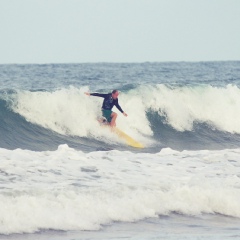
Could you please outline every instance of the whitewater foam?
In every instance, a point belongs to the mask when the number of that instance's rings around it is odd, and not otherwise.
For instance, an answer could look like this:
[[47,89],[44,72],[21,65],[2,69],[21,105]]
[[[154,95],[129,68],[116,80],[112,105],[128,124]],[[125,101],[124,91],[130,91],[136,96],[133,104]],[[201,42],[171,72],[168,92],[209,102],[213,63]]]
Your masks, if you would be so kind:
[[115,150],[107,152],[97,152],[85,153],[70,148],[66,145],[62,145],[55,151],[35,152],[18,149],[12,151],[0,148],[1,165],[0,214],[0,233],[4,234],[28,232],[35,232],[41,229],[72,230],[99,230],[102,225],[111,223],[115,221],[131,222],[150,217],[156,218],[162,215],[168,215],[172,212],[195,216],[203,213],[220,214],[236,217],[240,217],[240,190],[239,159],[240,149],[215,151],[185,151],[181,152],[165,149],[156,154],[123,152]]
[[[122,143],[124,142],[105,128],[100,128],[99,124],[97,120],[101,115],[101,105],[102,99],[94,97],[89,97],[83,94],[85,91],[89,91],[87,87],[78,88],[70,87],[71,88],[57,90],[53,92],[41,92],[19,91],[14,97],[11,104],[14,111],[24,117],[28,121],[61,134],[85,137],[92,137],[99,140],[109,142]],[[152,133],[142,105],[138,99],[130,99],[128,103],[124,107],[129,111],[129,115],[126,119],[120,113],[117,122],[119,127],[132,136],[147,143],[149,140],[145,138],[140,134],[151,135]],[[138,108],[134,107],[138,104]]]
[[[237,86],[231,85],[224,87],[215,87],[208,85],[199,86],[169,87],[162,84],[152,86],[150,85],[141,86],[120,95],[120,103],[123,108],[129,115],[126,119],[120,113],[117,121],[120,128],[136,137],[147,136],[151,136],[153,132],[146,113],[150,111],[157,112],[160,116],[165,118],[166,123],[178,131],[192,131],[195,123],[205,123],[215,129],[232,133],[240,133],[240,126],[238,120],[240,116],[240,90]],[[89,89],[85,87],[78,88],[70,87],[71,88],[57,90],[53,92],[39,92],[19,91],[15,96],[13,110],[23,116],[29,121],[50,129],[59,133],[79,136],[83,137],[88,136],[93,136],[97,138],[104,136],[104,131],[99,130],[99,126],[96,120],[100,115],[101,103],[101,99],[94,97],[86,97],[83,92]]]
[[239,106],[240,102],[240,89],[236,86],[232,85],[228,85],[225,87],[215,87],[207,85],[176,87],[168,87],[162,84],[152,86],[143,86],[136,90],[132,90],[128,95],[134,95],[144,100],[145,106],[145,110],[157,111],[160,116],[164,116],[166,118],[166,122],[178,131],[189,131],[193,130],[194,123],[206,123],[212,127],[222,131],[233,133],[240,133],[240,126],[238,120],[240,116],[240,110]]
[[[150,152],[154,148],[155,153],[160,147],[169,146],[175,149],[212,149],[233,148],[238,147],[238,141],[240,129],[237,120],[240,115],[238,106],[239,96],[239,89],[235,86],[229,85],[224,88],[208,86],[187,86],[183,87],[160,85],[147,85],[137,87],[127,92],[121,92],[119,100],[122,107],[128,114],[128,117],[124,117],[117,109],[112,109],[120,114],[117,120],[117,126],[129,135],[143,144]],[[27,129],[31,130],[26,134],[25,139],[36,139],[35,129],[39,132],[44,131],[41,127],[46,128],[48,135],[59,133],[64,137],[51,149],[56,149],[57,145],[63,143],[67,143],[72,146],[68,140],[70,135],[72,139],[78,141],[79,137],[84,141],[87,140],[86,146],[92,146],[91,144],[95,142],[99,143],[99,147],[112,148],[117,145],[119,148],[126,149],[124,145],[124,141],[119,138],[108,129],[100,127],[96,119],[101,115],[101,110],[102,98],[94,97],[89,97],[84,95],[84,91],[88,91],[87,87],[76,88],[70,87],[49,92],[45,91],[19,91],[15,94],[8,94],[7,104],[14,112],[13,119],[9,120],[14,127],[16,126],[15,122],[23,121],[24,125],[23,132]],[[25,147],[16,143],[15,146],[20,147]],[[29,128],[28,124],[25,120],[31,123]],[[34,150],[38,148],[29,148]]]

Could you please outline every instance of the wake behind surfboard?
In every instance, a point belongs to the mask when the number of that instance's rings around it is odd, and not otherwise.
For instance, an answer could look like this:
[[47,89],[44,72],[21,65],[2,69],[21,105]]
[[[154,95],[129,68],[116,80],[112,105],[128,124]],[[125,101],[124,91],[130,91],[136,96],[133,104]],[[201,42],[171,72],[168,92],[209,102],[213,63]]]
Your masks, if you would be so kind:
[[[139,142],[135,140],[131,137],[116,127],[113,127],[112,129],[114,133],[115,133],[122,139],[126,142],[126,144],[132,147],[139,148],[144,148],[143,144],[142,144]],[[109,127],[109,125],[105,119],[101,118],[102,119],[98,119],[99,122],[101,126],[108,127]]]

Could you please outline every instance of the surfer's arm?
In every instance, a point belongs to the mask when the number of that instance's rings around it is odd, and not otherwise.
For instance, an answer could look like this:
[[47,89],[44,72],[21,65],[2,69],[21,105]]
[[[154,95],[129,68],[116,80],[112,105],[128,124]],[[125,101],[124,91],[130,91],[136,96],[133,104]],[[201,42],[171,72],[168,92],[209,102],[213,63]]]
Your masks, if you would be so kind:
[[89,93],[90,96],[95,96],[104,98],[108,96],[108,94],[92,93]]
[[120,106],[118,102],[118,99],[115,104],[115,105],[120,112],[123,113],[124,113],[124,112]]

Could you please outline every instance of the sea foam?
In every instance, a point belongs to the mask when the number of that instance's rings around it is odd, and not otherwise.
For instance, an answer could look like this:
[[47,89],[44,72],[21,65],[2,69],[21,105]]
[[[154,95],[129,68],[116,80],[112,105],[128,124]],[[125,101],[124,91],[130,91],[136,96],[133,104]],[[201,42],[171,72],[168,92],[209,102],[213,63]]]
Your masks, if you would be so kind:
[[[113,110],[120,114],[116,122],[120,128],[136,138],[151,137],[153,134],[153,130],[147,115],[148,112],[156,112],[160,117],[164,117],[165,123],[169,125],[174,129],[178,131],[192,131],[195,123],[203,123],[207,124],[212,128],[231,133],[240,133],[240,126],[238,120],[240,116],[240,90],[237,86],[231,85],[224,87],[215,87],[207,85],[176,87],[169,87],[160,83],[159,85],[144,85],[120,94],[119,101],[124,111],[128,113],[127,119],[116,109]],[[86,87],[77,88],[73,87],[69,87],[51,92],[40,92],[20,91],[15,95],[11,105],[13,110],[18,113],[29,121],[62,134],[73,135],[83,137],[103,138],[112,140],[111,135],[105,136],[106,131],[99,129],[99,125],[96,120],[101,114],[102,98],[84,96],[84,92],[90,90]]]
[[21,149],[12,150],[0,149],[1,164],[0,215],[0,233],[5,234],[29,232],[35,232],[41,229],[72,230],[98,230],[104,225],[117,221],[126,222],[132,222],[151,217],[155,218],[175,212],[186,215],[197,216],[204,213],[221,214],[240,218],[240,176],[238,170],[240,166],[239,159],[240,149],[213,151],[186,151],[180,152],[165,148],[157,154],[124,152],[115,150],[106,152],[96,152],[86,153],[72,149],[65,145],[60,145],[56,151],[35,152]]

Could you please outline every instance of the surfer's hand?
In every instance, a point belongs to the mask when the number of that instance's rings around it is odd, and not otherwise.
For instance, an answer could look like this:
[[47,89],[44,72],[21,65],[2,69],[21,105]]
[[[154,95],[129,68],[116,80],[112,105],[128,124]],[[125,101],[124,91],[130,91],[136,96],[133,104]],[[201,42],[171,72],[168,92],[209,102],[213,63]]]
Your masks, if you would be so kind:
[[84,92],[85,95],[90,96],[90,93],[88,92]]
[[128,115],[124,112],[123,113],[123,114],[126,118]]

